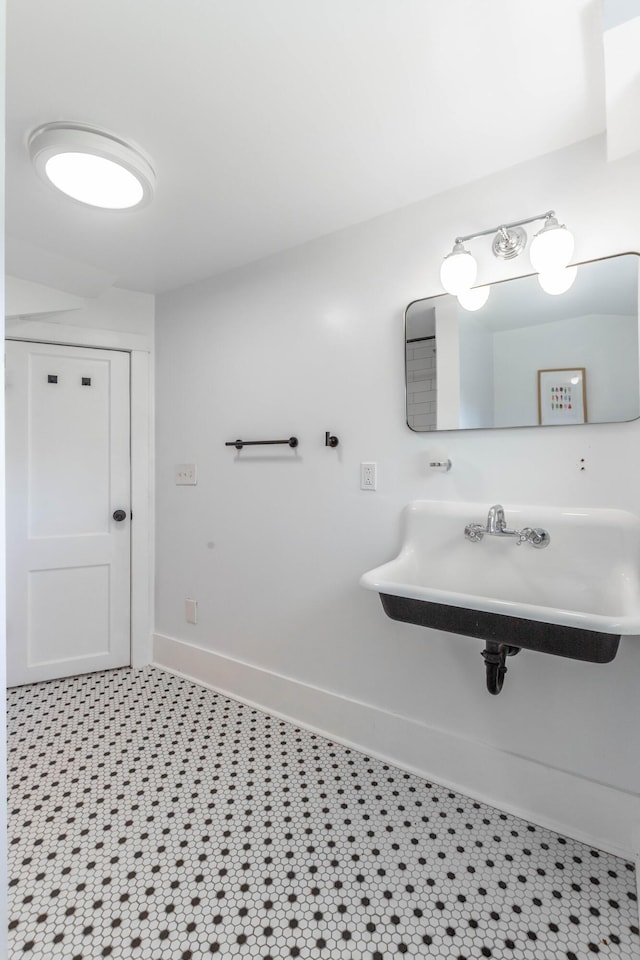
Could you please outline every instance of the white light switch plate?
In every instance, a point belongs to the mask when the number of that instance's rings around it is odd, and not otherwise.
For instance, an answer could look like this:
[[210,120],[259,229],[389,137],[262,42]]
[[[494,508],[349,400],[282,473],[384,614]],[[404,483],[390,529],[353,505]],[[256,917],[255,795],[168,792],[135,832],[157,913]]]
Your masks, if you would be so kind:
[[192,624],[197,624],[197,609],[198,605],[196,600],[191,599],[187,598],[185,601],[185,614],[186,622]]
[[177,464],[175,467],[175,485],[197,485],[197,471],[196,464]]

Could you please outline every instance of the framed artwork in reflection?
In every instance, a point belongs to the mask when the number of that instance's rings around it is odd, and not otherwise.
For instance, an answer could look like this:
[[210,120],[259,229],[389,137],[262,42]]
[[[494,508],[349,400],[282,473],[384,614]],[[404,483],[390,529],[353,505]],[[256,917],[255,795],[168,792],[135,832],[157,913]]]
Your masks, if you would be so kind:
[[538,423],[542,425],[587,423],[586,376],[585,368],[538,369]]

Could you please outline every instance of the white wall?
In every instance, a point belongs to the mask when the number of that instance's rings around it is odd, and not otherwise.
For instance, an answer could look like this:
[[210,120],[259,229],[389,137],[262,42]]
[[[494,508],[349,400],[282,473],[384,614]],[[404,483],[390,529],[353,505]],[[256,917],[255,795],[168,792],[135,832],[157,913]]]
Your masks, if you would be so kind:
[[494,337],[491,331],[482,325],[472,313],[463,314],[462,308],[458,308],[460,351],[459,365],[460,369],[460,426],[466,428],[475,428],[491,426],[496,423],[494,411],[494,392],[493,387],[495,376],[494,370],[501,370],[500,366],[494,363]]
[[495,426],[509,426],[513,424],[536,424],[538,420],[537,370],[553,368],[585,368],[585,375],[588,420],[593,423],[634,419],[639,413],[638,374],[638,317],[590,315],[557,321],[551,324],[498,332],[493,335],[493,353],[495,369],[501,373],[494,380]]
[[440,430],[460,427],[460,403],[461,399],[460,378],[461,366],[460,325],[456,299],[445,297],[436,303],[435,310],[436,350],[436,363],[438,390],[436,407],[437,425]]
[[[537,504],[614,506],[640,513],[640,423],[419,435],[406,428],[404,410],[403,309],[411,300],[439,293],[439,264],[455,236],[555,207],[577,237],[576,260],[640,248],[639,154],[607,165],[599,137],[232,273],[161,297],[157,308],[157,659],[161,662],[428,774],[614,850],[631,850],[631,832],[638,817],[640,705],[640,639],[624,639],[616,661],[604,667],[524,651],[510,666],[504,692],[495,699],[485,691],[480,641],[395,623],[384,616],[377,597],[357,586],[360,573],[395,555],[402,505],[415,498]],[[527,271],[520,264],[494,261],[487,246],[477,251],[482,279],[497,279]],[[287,437],[298,435],[300,447],[247,448],[239,456],[226,440]],[[197,462],[198,486],[175,487],[174,463]],[[359,491],[359,462],[378,462],[378,491]],[[429,472],[428,459],[446,454],[453,460],[450,473]],[[184,597],[199,600],[199,624],[185,624]],[[340,436],[338,449],[324,447],[326,429]]]
[[[155,299],[152,295],[113,287],[105,289],[100,295],[93,298],[80,298],[40,284],[13,277],[7,277],[6,306],[7,336],[32,338],[38,329],[36,325],[46,323],[50,335],[56,338],[61,336],[59,328],[78,327],[84,339],[92,339],[91,331],[127,335],[127,344],[145,343],[149,350],[153,345],[155,318]],[[117,342],[112,336],[110,343]],[[138,341],[130,338],[140,337]]]

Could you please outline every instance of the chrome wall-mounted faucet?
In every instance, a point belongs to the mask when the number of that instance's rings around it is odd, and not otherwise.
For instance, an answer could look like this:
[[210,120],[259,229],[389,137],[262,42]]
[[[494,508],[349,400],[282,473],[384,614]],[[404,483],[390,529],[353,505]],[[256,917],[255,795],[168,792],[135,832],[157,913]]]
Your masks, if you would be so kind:
[[486,528],[486,532],[492,535],[511,535],[511,532],[507,531],[504,509],[499,503],[490,507],[488,514]]
[[473,542],[480,542],[485,535],[495,536],[507,538],[516,538],[516,545],[528,543],[537,548],[544,548],[550,544],[550,534],[542,528],[536,528],[526,527],[520,530],[511,530],[507,528],[504,510],[502,504],[495,504],[489,508],[486,524],[476,523],[470,523],[465,526],[464,533],[465,538]]

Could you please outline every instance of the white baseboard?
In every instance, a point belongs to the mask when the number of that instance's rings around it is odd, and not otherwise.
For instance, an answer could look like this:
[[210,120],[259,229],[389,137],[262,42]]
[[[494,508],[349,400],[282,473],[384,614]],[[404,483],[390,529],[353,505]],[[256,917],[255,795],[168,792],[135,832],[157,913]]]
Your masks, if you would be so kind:
[[425,724],[252,665],[187,642],[156,634],[154,638],[154,665],[305,728],[497,808],[597,848],[631,860],[638,858],[637,840],[640,821],[640,796],[480,743],[463,738]]

